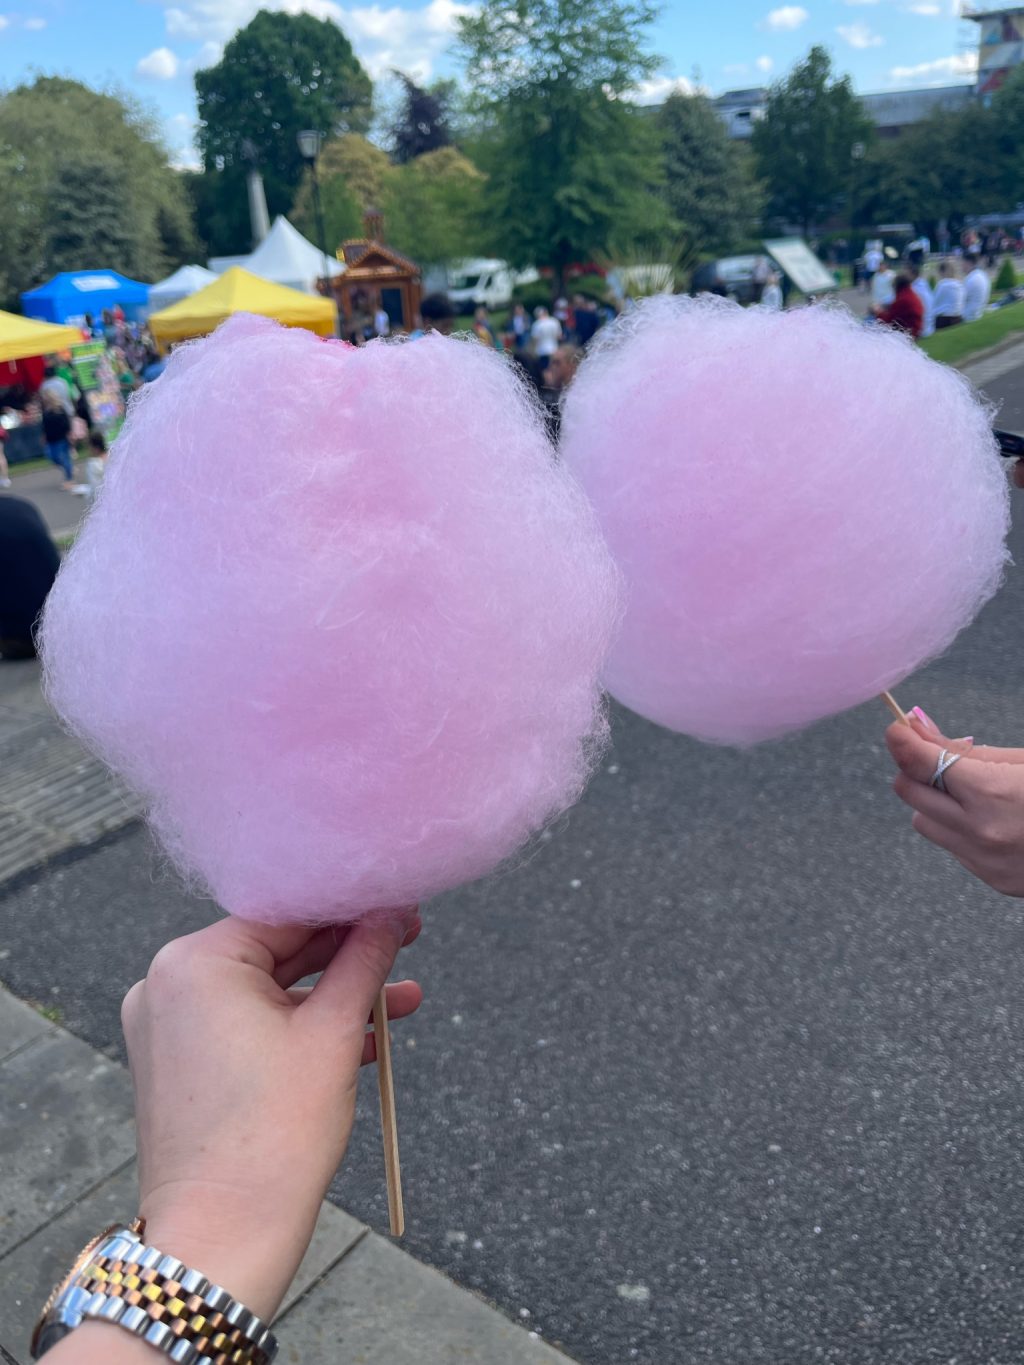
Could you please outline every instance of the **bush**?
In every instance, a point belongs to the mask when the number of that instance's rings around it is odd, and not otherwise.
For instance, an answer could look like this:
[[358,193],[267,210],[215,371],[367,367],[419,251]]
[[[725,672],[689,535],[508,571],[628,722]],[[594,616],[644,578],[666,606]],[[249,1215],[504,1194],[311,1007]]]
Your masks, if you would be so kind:
[[538,306],[551,307],[553,302],[552,290],[549,282],[542,279],[531,283],[517,285],[513,292],[513,301],[524,305],[527,310],[531,312]]
[[1017,274],[1012,258],[1004,259],[994,282],[994,290],[999,291],[1005,291],[1015,288],[1017,284]]

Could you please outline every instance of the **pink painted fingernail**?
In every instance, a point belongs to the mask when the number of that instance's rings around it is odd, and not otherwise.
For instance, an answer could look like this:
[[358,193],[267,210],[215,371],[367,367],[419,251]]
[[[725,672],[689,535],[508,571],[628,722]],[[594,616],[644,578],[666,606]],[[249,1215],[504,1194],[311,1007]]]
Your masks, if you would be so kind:
[[939,728],[923,710],[918,706],[914,706],[911,713],[925,728],[935,733],[939,733]]

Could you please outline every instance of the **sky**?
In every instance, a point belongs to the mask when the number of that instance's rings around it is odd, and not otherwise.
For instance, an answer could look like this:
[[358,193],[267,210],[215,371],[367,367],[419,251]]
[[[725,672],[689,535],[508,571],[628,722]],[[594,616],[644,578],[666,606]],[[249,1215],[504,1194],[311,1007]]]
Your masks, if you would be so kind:
[[[458,73],[448,52],[457,17],[472,10],[471,0],[387,0],[370,4],[335,0],[6,0],[0,0],[0,66],[5,84],[15,84],[40,72],[70,75],[94,86],[121,85],[150,103],[158,110],[175,165],[195,165],[193,72],[217,60],[226,40],[260,8],[305,11],[339,22],[372,76],[379,77],[395,66],[420,79]],[[849,72],[859,92],[971,81],[976,57],[976,25],[959,19],[960,0],[732,0],[718,6],[693,0],[667,0],[650,35],[652,49],[664,59],[660,72],[637,93],[643,102],[658,102],[675,86],[689,89],[695,80],[712,93],[775,80],[816,41],[829,47],[838,70]]]

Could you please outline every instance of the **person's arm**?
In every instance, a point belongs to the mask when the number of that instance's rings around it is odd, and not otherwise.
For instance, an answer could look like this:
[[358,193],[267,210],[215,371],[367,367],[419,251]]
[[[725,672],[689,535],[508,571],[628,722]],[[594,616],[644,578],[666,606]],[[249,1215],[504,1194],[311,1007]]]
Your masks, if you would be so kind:
[[[900,770],[893,784],[896,794],[915,811],[911,824],[916,831],[957,858],[974,875],[1005,895],[1024,896],[1024,749],[975,745],[971,739],[948,740],[922,711],[915,712],[910,725],[894,724],[885,732],[888,747]],[[943,775],[946,791],[939,790],[931,784],[943,751],[962,755]]]
[[[125,1000],[122,1015],[135,1093],[139,1159],[140,1215],[147,1219],[144,1240],[220,1285],[265,1322],[271,1321],[310,1241],[321,1202],[346,1148],[353,1123],[359,1065],[375,1059],[375,1044],[366,1027],[374,1001],[400,950],[419,934],[419,915],[412,909],[381,923],[314,930],[301,926],[263,926],[230,918],[166,946]],[[47,1365],[153,1365],[158,1352],[116,1325],[86,1321],[46,1354]],[[388,986],[388,1014],[399,1019],[415,1011],[423,995],[415,981]],[[324,973],[312,990],[295,988],[295,982],[316,971]]]

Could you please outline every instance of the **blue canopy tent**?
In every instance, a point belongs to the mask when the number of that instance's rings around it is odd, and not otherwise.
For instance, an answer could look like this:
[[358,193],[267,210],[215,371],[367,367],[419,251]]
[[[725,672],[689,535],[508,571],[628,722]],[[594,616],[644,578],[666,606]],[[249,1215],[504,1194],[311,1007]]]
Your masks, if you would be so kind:
[[120,304],[129,320],[140,320],[148,304],[149,286],[109,270],[58,273],[44,284],[22,294],[21,299],[24,314],[28,317],[54,323],[80,323],[87,312],[97,323],[103,310]]

